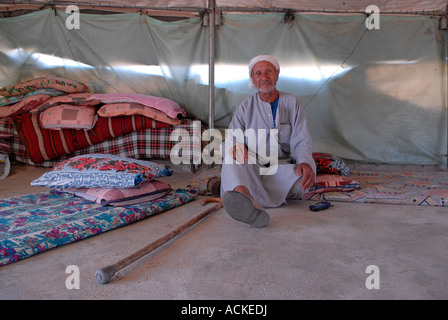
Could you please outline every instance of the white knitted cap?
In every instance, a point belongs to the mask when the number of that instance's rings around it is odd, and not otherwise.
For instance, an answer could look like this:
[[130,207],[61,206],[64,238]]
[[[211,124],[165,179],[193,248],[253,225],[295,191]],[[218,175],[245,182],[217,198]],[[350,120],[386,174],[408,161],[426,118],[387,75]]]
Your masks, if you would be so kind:
[[273,57],[269,55],[258,55],[250,60],[249,65],[249,86],[250,88],[255,90],[257,89],[252,80],[251,75],[253,66],[257,63],[261,61],[265,61],[270,62],[273,66],[274,64],[275,69],[278,70],[280,69],[278,61]]

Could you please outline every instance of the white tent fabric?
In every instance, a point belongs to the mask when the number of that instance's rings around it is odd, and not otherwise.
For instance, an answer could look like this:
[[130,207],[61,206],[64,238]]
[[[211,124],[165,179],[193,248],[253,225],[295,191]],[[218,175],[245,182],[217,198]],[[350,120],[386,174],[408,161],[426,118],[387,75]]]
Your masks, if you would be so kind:
[[[364,16],[328,16],[303,14],[295,15],[294,21],[285,25],[282,15],[266,14],[261,17],[257,16],[228,15],[223,17],[223,27],[218,30],[218,53],[216,66],[217,106],[237,106],[248,93],[243,90],[248,84],[243,72],[247,72],[247,61],[257,53],[274,55],[280,62],[280,77],[278,88],[299,97],[305,110],[315,144],[315,151],[330,152],[349,159],[404,163],[441,163],[446,143],[446,73],[442,52],[442,39],[437,20],[429,17],[382,17],[380,30],[366,30]],[[239,81],[228,81],[219,70],[227,70],[235,77],[240,74]],[[250,39],[250,45],[234,45],[236,39]],[[226,109],[216,107],[216,120],[220,120]],[[237,64],[235,69],[231,70],[232,64]]]
[[[332,153],[347,159],[384,163],[439,164],[445,161],[447,135],[446,70],[446,30],[439,30],[439,17],[430,15],[381,15],[380,29],[366,29],[366,16],[362,14],[336,14],[296,13],[285,23],[285,13],[271,13],[255,14],[230,12],[222,15],[221,24],[216,27],[215,52],[215,127],[226,127],[239,103],[252,92],[248,87],[248,60],[258,54],[271,54],[277,57],[281,66],[279,89],[294,94],[300,98],[308,119],[316,151]],[[208,123],[208,96],[209,30],[202,25],[202,19],[198,17],[172,22],[165,22],[137,13],[101,15],[93,14],[81,14],[80,29],[68,29],[65,23],[70,15],[64,11],[48,9],[20,16],[0,19],[0,87],[39,76],[58,76],[85,82],[93,92],[133,92],[167,97],[180,103],[189,114]],[[125,1],[102,1],[101,4],[173,7],[178,1]],[[445,10],[445,1],[416,1],[413,10]],[[383,10],[409,10],[404,6],[398,7],[399,1],[383,1]],[[259,7],[281,3],[274,1],[244,1],[245,5]],[[209,1],[183,1],[181,6],[206,7]],[[364,1],[344,1],[347,7]],[[218,6],[229,5],[230,1],[217,1]],[[301,4],[304,11],[306,1],[289,1]],[[308,1],[316,6],[324,1]],[[408,6],[414,1],[405,1]]]

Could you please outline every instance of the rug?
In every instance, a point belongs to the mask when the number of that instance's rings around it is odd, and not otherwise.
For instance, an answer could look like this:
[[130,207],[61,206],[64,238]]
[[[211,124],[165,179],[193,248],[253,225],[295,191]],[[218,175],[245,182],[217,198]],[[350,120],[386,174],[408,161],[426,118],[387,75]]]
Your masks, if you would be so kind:
[[331,201],[340,201],[362,203],[377,203],[386,204],[409,205],[442,206],[448,206],[448,172],[444,171],[410,172],[382,172],[354,171],[349,176],[360,183],[360,189],[348,192],[331,192],[320,194],[316,194],[306,200],[318,201],[322,200]]
[[62,245],[77,241],[129,224],[187,203],[197,198],[197,189],[175,189],[167,195],[154,201],[123,207],[117,207],[103,206],[87,200],[54,190],[50,190],[34,194],[0,200],[0,267]]
[[[359,190],[318,193],[304,195],[304,200],[317,201],[336,201],[362,203],[372,203],[389,204],[412,205],[441,206],[448,206],[448,171],[405,172],[392,172],[380,171],[376,172],[364,171],[352,171],[349,176],[360,183]],[[208,179],[220,175],[220,167],[216,167],[200,172],[191,183],[192,186],[198,188],[200,194],[205,192]]]

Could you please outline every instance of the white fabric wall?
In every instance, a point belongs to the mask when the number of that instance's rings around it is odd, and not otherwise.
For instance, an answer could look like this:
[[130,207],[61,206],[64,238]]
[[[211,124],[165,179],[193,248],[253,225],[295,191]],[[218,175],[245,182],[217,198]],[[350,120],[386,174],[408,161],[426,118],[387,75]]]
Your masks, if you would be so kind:
[[[217,66],[238,63],[247,74],[247,62],[253,56],[260,53],[272,54],[279,59],[281,67],[278,89],[292,93],[301,98],[315,143],[315,151],[328,152],[350,159],[390,163],[440,163],[446,147],[446,74],[441,33],[438,28],[438,20],[430,17],[403,17],[381,16],[380,29],[366,30],[364,16],[311,15],[305,14],[295,15],[294,21],[285,25],[283,15],[275,14],[254,15],[224,15],[223,26],[218,29],[218,53]],[[232,110],[247,93],[243,89],[246,85],[246,79],[221,85],[217,74],[217,102]],[[218,108],[216,112],[216,120],[223,119],[229,110]],[[349,56],[342,68],[341,64]]]
[[208,34],[199,17],[179,22],[163,22],[140,14],[80,15],[80,30],[66,28],[65,24],[70,15],[62,11],[45,10],[12,18],[0,19],[0,86],[4,86],[36,77],[45,76],[57,76],[85,82],[92,92],[132,92],[166,97],[179,102],[188,111],[194,111],[195,115],[202,119],[207,119],[207,87],[201,85],[189,75],[190,64],[204,64],[208,59]]
[[[248,87],[247,62],[255,55],[264,53],[276,55],[281,66],[278,89],[292,93],[299,97],[307,115],[316,151],[329,152],[348,159],[389,163],[440,164],[446,151],[446,76],[443,50],[445,39],[438,28],[438,18],[409,16],[381,16],[380,29],[366,31],[364,15],[338,15],[296,14],[292,22],[284,23],[282,13],[264,14],[224,14],[222,24],[216,28],[215,107],[215,126],[226,127],[239,102],[253,92]],[[174,22],[163,22],[138,14],[91,15],[81,14],[80,30],[68,30],[64,24],[69,15],[62,11],[47,10],[23,16],[0,19],[0,87],[41,76],[57,76],[82,81],[94,92],[133,92],[167,97],[180,103],[189,114],[208,122],[208,28],[202,26],[200,17]]]

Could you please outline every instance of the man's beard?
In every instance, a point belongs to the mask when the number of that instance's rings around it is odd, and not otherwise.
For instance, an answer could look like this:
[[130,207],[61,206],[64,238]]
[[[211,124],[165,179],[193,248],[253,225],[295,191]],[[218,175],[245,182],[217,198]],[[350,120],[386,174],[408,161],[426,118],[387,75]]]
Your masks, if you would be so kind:
[[274,84],[272,86],[267,89],[262,89],[259,87],[258,86],[258,91],[262,92],[262,93],[266,94],[271,92],[276,88]]

